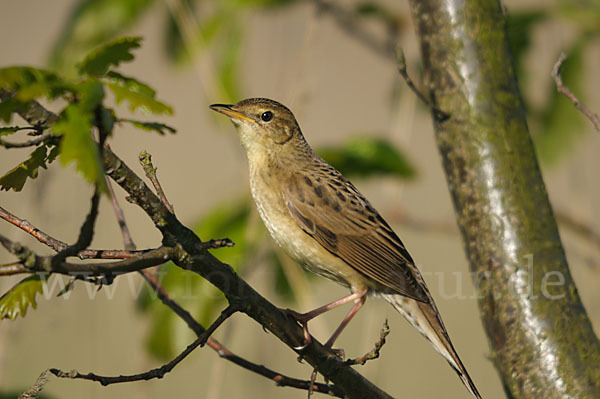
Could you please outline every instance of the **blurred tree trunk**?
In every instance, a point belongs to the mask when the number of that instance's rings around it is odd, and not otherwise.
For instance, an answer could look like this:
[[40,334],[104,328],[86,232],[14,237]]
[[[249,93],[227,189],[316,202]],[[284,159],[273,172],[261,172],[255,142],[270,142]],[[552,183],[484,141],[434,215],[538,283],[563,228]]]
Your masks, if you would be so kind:
[[445,120],[434,115],[436,138],[471,268],[475,275],[483,323],[489,339],[493,360],[501,376],[507,395],[516,398],[582,398],[600,399],[600,345],[580,300],[570,273],[529,134],[509,48],[502,6],[495,0],[411,0],[411,9],[420,41],[425,73],[425,85],[433,105],[451,116]]

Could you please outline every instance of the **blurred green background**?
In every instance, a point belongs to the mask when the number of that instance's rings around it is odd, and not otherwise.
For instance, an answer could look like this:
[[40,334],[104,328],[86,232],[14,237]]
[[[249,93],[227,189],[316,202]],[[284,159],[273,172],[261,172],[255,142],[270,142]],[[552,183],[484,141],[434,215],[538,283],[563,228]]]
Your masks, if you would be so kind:
[[[419,80],[419,55],[407,4],[388,1],[340,1],[338,8],[319,8],[318,1],[237,0],[211,1],[166,0],[0,1],[1,66],[20,65],[48,67],[66,76],[74,76],[74,65],[101,42],[126,34],[145,37],[135,59],[118,70],[153,86],[159,99],[174,107],[174,116],[152,117],[178,129],[176,136],[147,134],[126,125],[116,127],[111,148],[141,174],[136,155],[143,149],[151,153],[163,187],[179,218],[205,239],[229,237],[238,245],[215,251],[265,296],[278,306],[307,310],[345,294],[344,288],[304,273],[272,245],[249,200],[246,161],[231,124],[208,111],[208,104],[234,102],[247,97],[270,97],[292,108],[309,142],[325,157],[344,171],[396,229],[423,272],[458,351],[485,398],[505,397],[490,360],[467,266],[438,157],[428,112],[398,76],[393,58],[384,52],[396,43],[403,48],[412,78]],[[506,1],[512,47],[531,128],[554,209],[566,217],[600,232],[600,189],[598,184],[600,136],[566,99],[556,94],[549,72],[562,49],[570,56],[562,69],[564,82],[594,110],[600,110],[599,78],[595,72],[600,69],[600,8],[597,2],[541,1]],[[194,339],[191,332],[144,289],[142,279],[133,274],[96,293],[78,282],[68,297],[38,298],[38,308],[23,319],[0,321],[0,395],[25,390],[48,366],[111,375],[137,373],[164,363]],[[360,368],[365,375],[394,396],[462,398],[467,394],[443,359],[386,304],[371,300],[337,343],[353,358],[371,349],[387,316],[392,330],[380,359]],[[44,392],[50,397],[204,397],[306,397],[304,392],[284,388],[218,358],[209,348],[196,351],[164,379],[105,387],[86,381],[51,380]],[[25,185],[22,193],[0,191],[0,205],[55,237],[72,243],[87,211],[90,186],[71,168],[53,166]],[[310,368],[297,362],[292,352],[243,315],[236,315],[215,334],[232,352],[297,378],[309,378]],[[562,223],[561,233],[575,280],[597,332],[600,324],[600,292],[596,289],[600,274],[600,246]],[[221,295],[199,278],[166,265],[164,284],[171,294],[203,323],[208,324],[224,306]],[[134,240],[140,249],[159,245],[160,236],[139,209],[126,203],[118,191]],[[120,233],[107,200],[102,205],[93,248],[122,248]],[[345,308],[316,320],[311,328],[316,337],[324,340],[343,316]],[[1,150],[0,170],[2,174],[23,160],[31,150]],[[3,221],[0,232],[46,253],[51,252]],[[0,293],[10,289],[20,278],[1,278]],[[125,105],[115,105],[120,117],[134,116]],[[369,43],[344,29],[366,33]],[[12,260],[6,252],[0,252],[0,263]]]

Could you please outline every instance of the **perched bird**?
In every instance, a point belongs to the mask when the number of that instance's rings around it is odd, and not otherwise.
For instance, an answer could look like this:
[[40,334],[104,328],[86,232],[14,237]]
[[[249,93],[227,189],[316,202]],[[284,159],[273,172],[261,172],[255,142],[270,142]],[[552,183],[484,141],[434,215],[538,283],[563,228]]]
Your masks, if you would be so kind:
[[355,302],[353,307],[325,345],[330,347],[350,320],[363,305],[367,296],[381,297],[387,301],[415,327],[451,365],[474,397],[481,398],[452,344],[438,310],[420,273],[402,242],[386,222],[349,180],[315,153],[307,143],[292,112],[280,103],[265,98],[251,98],[233,105],[213,104],[210,108],[229,117],[235,126],[248,158],[251,191],[260,215],[272,237],[290,257],[309,270],[344,285],[352,291],[350,295],[307,313],[291,313],[304,327],[306,342],[311,343],[307,325],[309,320],[344,303]]

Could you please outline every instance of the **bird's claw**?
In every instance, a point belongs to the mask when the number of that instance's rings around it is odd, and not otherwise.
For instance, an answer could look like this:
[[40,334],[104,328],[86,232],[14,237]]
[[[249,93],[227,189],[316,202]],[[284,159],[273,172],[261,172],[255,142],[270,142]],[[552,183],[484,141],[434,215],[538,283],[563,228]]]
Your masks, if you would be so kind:
[[294,350],[301,351],[305,349],[309,346],[312,341],[312,338],[309,332],[308,327],[308,320],[304,314],[295,311],[290,309],[284,309],[283,312],[287,315],[293,318],[302,326],[303,330],[304,337],[305,343],[299,346],[293,347]]

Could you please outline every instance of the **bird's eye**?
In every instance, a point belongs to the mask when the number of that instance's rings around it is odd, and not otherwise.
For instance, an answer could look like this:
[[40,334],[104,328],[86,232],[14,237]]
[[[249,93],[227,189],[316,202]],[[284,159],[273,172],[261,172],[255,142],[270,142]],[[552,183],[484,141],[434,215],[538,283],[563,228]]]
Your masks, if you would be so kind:
[[267,122],[271,121],[273,118],[273,113],[270,111],[265,111],[267,112],[263,112],[261,116],[262,121]]

